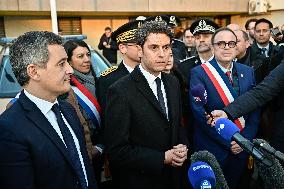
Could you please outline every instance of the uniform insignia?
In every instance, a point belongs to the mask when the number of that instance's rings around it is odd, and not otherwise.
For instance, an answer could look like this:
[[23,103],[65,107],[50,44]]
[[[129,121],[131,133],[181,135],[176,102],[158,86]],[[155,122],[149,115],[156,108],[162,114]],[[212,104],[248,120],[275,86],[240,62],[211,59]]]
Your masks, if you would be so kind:
[[180,59],[180,63],[182,63],[188,60],[195,58],[197,56],[191,56],[186,58],[181,60]]
[[106,76],[110,73],[114,71],[119,67],[117,66],[113,66],[109,68],[101,73],[100,76],[104,77],[105,76]]

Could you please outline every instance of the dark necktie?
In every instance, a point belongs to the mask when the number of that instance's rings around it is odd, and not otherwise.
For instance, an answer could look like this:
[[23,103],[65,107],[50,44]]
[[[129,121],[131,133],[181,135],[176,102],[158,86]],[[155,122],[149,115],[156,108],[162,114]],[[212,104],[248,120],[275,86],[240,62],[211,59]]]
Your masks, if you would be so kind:
[[232,86],[233,86],[233,81],[231,75],[231,71],[227,71],[225,74],[228,78]]
[[265,48],[261,48],[261,54],[265,56],[266,58],[266,53],[267,49]]
[[79,156],[74,140],[70,131],[67,126],[64,122],[63,118],[62,118],[59,105],[57,103],[53,105],[52,110],[55,114],[60,130],[63,136],[64,141],[67,147],[67,150],[70,156],[73,166],[75,169],[83,189],[88,189],[84,174],[82,166],[80,161]]
[[158,76],[155,80],[157,87],[157,92],[158,100],[164,114],[167,115],[166,110],[165,103],[161,88],[161,80]]

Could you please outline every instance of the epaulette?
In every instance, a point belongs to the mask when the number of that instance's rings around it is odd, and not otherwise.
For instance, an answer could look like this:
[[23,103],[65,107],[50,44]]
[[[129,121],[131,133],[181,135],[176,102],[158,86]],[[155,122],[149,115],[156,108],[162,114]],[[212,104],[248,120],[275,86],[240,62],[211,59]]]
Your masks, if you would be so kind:
[[113,66],[111,67],[106,70],[102,72],[101,72],[100,76],[104,77],[105,76],[114,71],[119,67],[117,66]]
[[195,58],[197,56],[190,56],[192,57],[188,57],[184,59],[180,60],[180,63],[182,63],[188,60]]

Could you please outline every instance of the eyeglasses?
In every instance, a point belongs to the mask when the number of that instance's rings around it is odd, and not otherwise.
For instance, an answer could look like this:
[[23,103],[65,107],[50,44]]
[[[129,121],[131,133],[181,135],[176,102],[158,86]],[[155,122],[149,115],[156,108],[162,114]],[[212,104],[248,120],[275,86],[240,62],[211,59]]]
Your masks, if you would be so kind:
[[221,49],[225,49],[228,44],[229,49],[230,48],[234,48],[236,46],[237,42],[233,41],[226,42],[224,41],[220,41],[212,44],[216,45]]

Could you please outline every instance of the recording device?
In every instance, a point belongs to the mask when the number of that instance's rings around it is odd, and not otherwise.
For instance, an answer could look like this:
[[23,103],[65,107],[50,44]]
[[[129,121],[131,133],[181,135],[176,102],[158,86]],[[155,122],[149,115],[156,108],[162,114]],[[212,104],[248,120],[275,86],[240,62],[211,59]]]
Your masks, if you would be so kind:
[[277,151],[264,140],[262,139],[254,139],[253,142],[253,144],[261,149],[265,150],[265,151],[279,159],[279,160],[284,161],[284,154],[282,152],[278,151]]
[[212,169],[215,175],[216,181],[216,189],[221,189],[219,188],[225,189],[229,189],[228,185],[226,181],[221,168],[218,162],[213,154],[207,151],[198,151],[191,155],[191,159],[190,157],[191,163],[193,163],[201,161],[207,163]]
[[202,84],[198,84],[191,89],[191,93],[193,97],[195,102],[198,104],[200,104],[204,107],[206,114],[210,115],[211,118],[213,118],[213,117],[210,111],[209,112],[209,108],[207,104],[207,92],[203,85]]
[[245,138],[239,133],[240,131],[238,127],[231,121],[225,118],[221,118],[216,121],[215,127],[217,131],[225,140],[230,141],[232,140],[236,142],[242,149],[246,151],[259,161],[266,165],[267,166],[271,166],[272,164],[272,162],[265,156],[264,156],[262,152],[256,148],[255,147],[249,140]]
[[273,36],[277,36],[282,35],[282,32],[278,29],[280,28],[273,28],[272,27],[271,32]]
[[189,180],[192,185],[194,189],[210,189],[215,188],[215,185],[216,181],[214,173],[212,169],[207,163],[201,161],[197,161],[199,162],[192,163],[188,171],[188,176]]
[[277,159],[274,158],[274,156],[268,153],[264,155],[272,162],[272,166],[269,167],[265,165],[257,160],[255,163],[256,166],[258,171],[259,176],[262,178],[264,184],[264,188],[267,189],[280,189],[284,188],[284,171],[280,163]]

